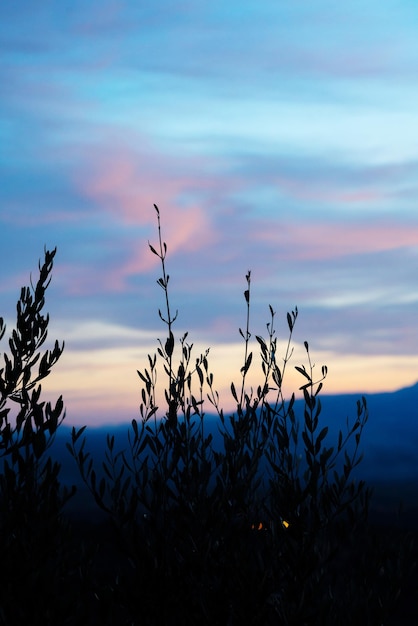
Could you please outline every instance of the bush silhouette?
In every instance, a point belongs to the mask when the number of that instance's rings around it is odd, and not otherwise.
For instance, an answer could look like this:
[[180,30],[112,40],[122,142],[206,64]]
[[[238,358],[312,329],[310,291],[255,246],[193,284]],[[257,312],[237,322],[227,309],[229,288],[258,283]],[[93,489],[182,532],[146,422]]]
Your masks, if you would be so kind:
[[[49,316],[43,313],[46,290],[50,282],[56,248],[51,251],[46,250],[43,265],[39,264],[39,276],[36,284],[22,288],[16,311],[16,325],[10,335],[8,343],[10,352],[2,354],[4,366],[0,368],[0,452],[1,458],[0,489],[0,552],[1,574],[0,597],[0,624],[64,624],[75,607],[81,607],[79,585],[81,566],[79,546],[75,547],[68,523],[63,513],[64,506],[74,493],[76,488],[62,487],[59,479],[60,465],[49,453],[57,430],[65,416],[62,396],[58,398],[54,406],[41,400],[41,381],[46,378],[63,353],[64,346],[56,341],[52,349],[41,351],[47,337]],[[4,337],[6,330],[3,318],[0,318],[0,340]]]
[[[62,418],[63,407],[62,398],[57,401],[55,407],[40,401],[41,390],[40,381],[48,375],[51,368],[61,355],[63,347],[56,343],[53,351],[46,351],[41,358],[40,349],[47,336],[48,316],[43,315],[44,296],[53,262],[55,251],[45,253],[45,261],[40,270],[39,280],[34,288],[23,287],[17,306],[16,328],[12,332],[9,340],[10,356],[4,353],[4,366],[0,371],[0,452],[3,463],[3,471],[0,477],[0,524],[2,572],[1,599],[2,618],[10,622],[10,611],[18,624],[20,605],[16,592],[17,588],[22,584],[37,596],[48,578],[57,574],[50,559],[54,546],[61,507],[69,494],[60,491],[58,479],[58,467],[46,454],[50,442]],[[4,336],[6,330],[3,319],[0,319],[0,339]],[[40,588],[35,580],[39,576]]]
[[[237,410],[227,416],[220,406],[208,360],[209,351],[195,356],[186,332],[177,342],[173,331],[177,315],[172,313],[166,264],[167,246],[162,239],[159,208],[155,205],[158,227],[158,246],[148,246],[161,263],[162,276],[156,281],[164,293],[165,311],[158,314],[166,329],[165,340],[159,340],[156,354],[148,356],[148,366],[138,373],[141,384],[140,420],[132,420],[125,449],[116,450],[114,436],[108,436],[105,461],[99,472],[85,447],[84,428],[73,431],[69,449],[98,506],[109,515],[117,541],[121,561],[118,576],[107,588],[107,597],[142,624],[262,624],[328,624],[379,623],[389,611],[399,591],[401,572],[396,570],[387,581],[381,555],[366,530],[370,491],[363,481],[354,481],[353,470],[361,462],[360,439],[368,418],[365,398],[358,401],[356,418],[339,433],[337,441],[329,446],[327,426],[321,425],[321,389],[328,370],[325,365],[317,379],[306,341],[307,365],[295,366],[301,377],[304,406],[303,415],[295,415],[294,394],[286,401],[283,394],[284,377],[292,354],[292,337],[298,314],[297,309],[287,314],[289,340],[282,361],[278,361],[274,310],[270,305],[266,339],[256,335],[261,357],[261,384],[255,389],[247,389],[247,374],[253,365],[250,327],[251,275],[248,271],[245,290],[246,320],[245,330],[239,329],[244,350],[240,389],[230,384]],[[161,363],[165,376],[165,408],[156,406],[157,366]],[[206,403],[216,415],[222,446],[216,445],[205,410]]]
[[[292,341],[299,310],[287,313],[288,341],[283,356],[278,355],[274,308],[270,307],[266,338],[256,334],[253,342],[251,328],[251,272],[246,273],[244,330],[238,329],[244,343],[240,385],[230,384],[236,409],[224,413],[209,364],[209,351],[195,355],[187,333],[176,339],[166,262],[168,248],[162,237],[159,210],[155,205],[159,244],[148,248],[160,261],[162,274],[157,282],[164,295],[164,312],[158,311],[166,335],[138,375],[141,385],[139,415],[129,426],[125,444],[120,450],[114,434],[109,434],[102,464],[87,451],[86,426],[72,430],[67,446],[90,493],[109,521],[90,532],[74,529],[67,519],[64,506],[75,492],[60,485],[60,466],[50,453],[50,446],[65,414],[61,396],[54,405],[41,401],[41,384],[63,353],[63,343],[43,352],[49,319],[42,311],[56,251],[47,251],[35,286],[23,287],[17,306],[17,321],[0,369],[0,546],[2,562],[0,597],[0,624],[136,624],[302,625],[400,624],[394,616],[414,560],[409,536],[376,532],[367,521],[371,490],[353,475],[361,460],[361,436],[369,417],[365,399],[358,400],[355,418],[331,442],[327,425],[322,423],[321,393],[328,369],[323,365],[318,376],[305,341],[306,363],[297,366],[304,409],[296,410],[295,393],[285,399],[283,388],[293,354]],[[248,372],[254,367],[253,343],[261,355],[260,383],[255,389],[248,385]],[[157,371],[163,370],[164,403],[158,407]],[[0,340],[6,331],[0,318]]]

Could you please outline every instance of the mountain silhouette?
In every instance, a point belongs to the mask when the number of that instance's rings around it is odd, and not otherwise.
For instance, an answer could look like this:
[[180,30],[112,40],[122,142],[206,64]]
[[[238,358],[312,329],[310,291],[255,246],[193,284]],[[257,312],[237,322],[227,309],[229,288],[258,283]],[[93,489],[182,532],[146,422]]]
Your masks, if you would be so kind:
[[[376,517],[394,515],[401,504],[410,519],[416,520],[418,529],[418,382],[412,386],[391,392],[364,394],[367,404],[369,418],[361,437],[360,450],[365,456],[355,471],[356,478],[365,480],[374,490],[371,510]],[[87,516],[98,514],[97,508],[86,487],[82,484],[74,461],[64,445],[70,441],[71,428],[64,424],[59,428],[54,444],[51,449],[51,455],[61,463],[61,479],[64,484],[77,484],[78,494],[70,506]],[[361,394],[324,395],[320,396],[322,407],[319,424],[330,427],[325,445],[332,446],[337,444],[339,430],[345,431],[348,418],[349,425],[355,421],[357,414],[357,401],[361,398]],[[88,427],[85,432],[86,440],[86,449],[95,460],[99,471],[106,449],[106,434],[115,435],[115,450],[128,449],[127,434],[130,424],[126,423],[116,426]],[[206,418],[207,428],[214,434],[214,447],[221,444],[216,415],[207,414]],[[295,401],[294,408],[297,416],[303,420],[304,402],[300,399]]]

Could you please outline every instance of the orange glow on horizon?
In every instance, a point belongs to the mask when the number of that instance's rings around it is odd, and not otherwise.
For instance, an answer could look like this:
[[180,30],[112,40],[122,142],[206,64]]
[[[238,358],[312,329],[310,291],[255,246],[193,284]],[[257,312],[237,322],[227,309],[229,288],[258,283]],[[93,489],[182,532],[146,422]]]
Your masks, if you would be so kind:
[[[150,341],[150,333],[135,343],[142,344],[135,348],[129,347],[77,350],[66,349],[53,371],[43,384],[47,399],[53,400],[62,394],[67,410],[67,423],[80,425],[130,422],[132,418],[138,418],[142,384],[136,372],[148,366],[148,354],[153,355],[156,351],[156,342]],[[390,391],[415,384],[416,380],[411,372],[418,372],[418,357],[383,356],[343,355],[312,350],[312,356],[319,378],[322,364],[328,366],[328,375],[324,383],[322,394],[363,394]],[[209,370],[214,376],[214,388],[219,394],[219,406],[226,412],[236,411],[236,403],[231,394],[230,385],[233,380],[238,393],[241,388],[242,376],[240,372],[243,360],[243,343],[213,345],[208,356]],[[288,399],[294,391],[297,398],[303,396],[299,388],[302,384],[301,375],[293,369],[295,365],[306,364],[306,355],[303,346],[295,345],[295,352],[286,369],[283,389],[284,397]],[[252,388],[255,394],[258,386],[264,382],[256,346],[253,346],[254,358],[246,380],[247,394]],[[156,400],[163,413],[165,410],[164,390],[168,379],[160,367],[158,371]],[[194,344],[192,361],[205,351],[205,345]],[[204,406],[205,413],[215,413],[213,406],[206,400]],[[200,395],[197,375],[192,391],[196,397]],[[204,387],[205,400],[208,389]]]

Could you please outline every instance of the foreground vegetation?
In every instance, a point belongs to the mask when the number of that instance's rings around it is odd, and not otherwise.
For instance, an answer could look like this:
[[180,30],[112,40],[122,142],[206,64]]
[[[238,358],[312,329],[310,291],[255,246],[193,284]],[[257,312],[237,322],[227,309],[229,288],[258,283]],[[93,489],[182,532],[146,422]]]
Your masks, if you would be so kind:
[[[399,609],[407,590],[415,559],[410,537],[403,533],[381,533],[367,522],[371,492],[363,481],[355,480],[353,471],[361,461],[361,436],[368,418],[365,398],[358,401],[355,418],[341,429],[336,441],[329,441],[328,427],[321,423],[321,390],[328,371],[324,365],[317,376],[306,341],[306,363],[295,366],[300,375],[304,408],[301,415],[295,412],[294,397],[284,398],[283,384],[292,355],[292,341],[298,310],[286,314],[289,333],[286,353],[278,356],[274,309],[270,306],[266,337],[254,336],[261,358],[260,385],[248,389],[248,373],[254,365],[250,326],[251,276],[248,271],[244,294],[246,317],[244,330],[240,329],[244,355],[239,385],[230,384],[237,410],[227,415],[221,408],[209,362],[209,350],[196,356],[186,334],[176,339],[166,264],[167,247],[162,238],[157,206],[158,244],[149,250],[160,259],[162,277],[157,280],[164,297],[164,312],[158,311],[166,332],[144,369],[138,372],[141,388],[140,416],[131,423],[124,448],[117,449],[114,436],[108,435],[104,463],[100,464],[89,454],[85,427],[73,431],[67,446],[87,487],[106,520],[99,528],[68,521],[65,506],[75,492],[61,485],[59,464],[51,459],[50,446],[65,414],[61,396],[54,406],[41,400],[41,383],[63,353],[63,343],[43,352],[49,318],[43,311],[56,251],[46,251],[36,285],[23,288],[17,306],[17,319],[0,372],[0,451],[3,461],[0,477],[0,549],[1,553],[0,624],[141,624],[298,625],[399,624]],[[217,416],[222,445],[215,445],[205,414],[207,405]],[[157,369],[163,366],[165,407],[157,407]],[[6,332],[0,318],[0,339]]]

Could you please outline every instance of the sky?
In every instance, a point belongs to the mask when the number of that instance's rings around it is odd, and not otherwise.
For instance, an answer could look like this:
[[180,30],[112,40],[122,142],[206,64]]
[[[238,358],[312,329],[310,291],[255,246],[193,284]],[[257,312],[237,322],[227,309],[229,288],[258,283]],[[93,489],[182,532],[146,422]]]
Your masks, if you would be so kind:
[[[251,269],[251,347],[257,353],[256,335],[266,336],[270,305],[274,308],[279,349],[283,356],[287,339],[286,312],[298,308],[299,314],[293,336],[294,354],[287,370],[288,392],[303,384],[293,366],[307,362],[302,343],[307,340],[319,375],[321,365],[328,365],[325,393],[368,393],[408,387],[418,381],[418,119],[418,40],[416,36],[418,6],[414,1],[367,0],[339,3],[332,1],[140,1],[20,0],[0,5],[0,311],[11,333],[20,289],[34,275],[44,248],[57,248],[52,283],[48,289],[46,309],[50,314],[50,341],[65,341],[65,351],[43,388],[52,399],[63,393],[68,424],[124,423],[139,415],[141,384],[136,370],[143,370],[167,332],[157,313],[164,308],[164,295],[156,282],[162,270],[147,244],[159,244],[154,203],[159,207],[167,257],[171,304],[179,312],[175,325],[177,358],[180,336],[186,331],[196,357],[210,346],[209,361],[224,409],[234,408],[229,383],[240,384],[244,347],[238,328],[245,328],[245,274]],[[248,385],[261,383],[260,365],[255,358]],[[7,332],[0,349],[7,351]]]

